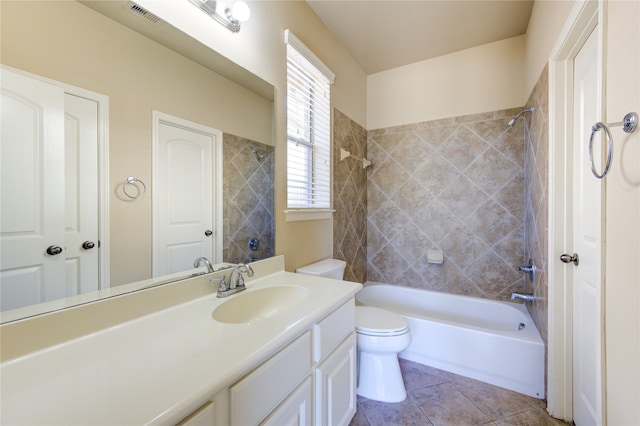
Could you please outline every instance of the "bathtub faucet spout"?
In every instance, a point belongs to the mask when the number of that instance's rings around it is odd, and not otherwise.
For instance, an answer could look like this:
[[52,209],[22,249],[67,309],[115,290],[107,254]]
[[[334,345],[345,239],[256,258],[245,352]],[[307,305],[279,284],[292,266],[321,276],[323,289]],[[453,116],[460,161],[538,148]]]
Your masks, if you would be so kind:
[[534,302],[535,298],[536,297],[532,294],[525,294],[513,292],[511,296],[511,299],[520,300],[526,302]]

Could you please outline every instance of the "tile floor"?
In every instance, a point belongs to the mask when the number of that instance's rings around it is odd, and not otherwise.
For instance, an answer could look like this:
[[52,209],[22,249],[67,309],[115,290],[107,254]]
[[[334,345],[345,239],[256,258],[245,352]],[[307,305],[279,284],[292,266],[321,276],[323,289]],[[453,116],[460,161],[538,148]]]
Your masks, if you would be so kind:
[[544,426],[566,425],[566,423],[551,417],[545,412],[545,402],[534,398],[468,378],[412,362],[400,359],[400,363],[408,396],[406,400],[397,404],[384,403],[358,397],[356,413],[349,426],[400,426],[419,425],[423,426],[468,425],[486,425],[501,426],[505,425]]

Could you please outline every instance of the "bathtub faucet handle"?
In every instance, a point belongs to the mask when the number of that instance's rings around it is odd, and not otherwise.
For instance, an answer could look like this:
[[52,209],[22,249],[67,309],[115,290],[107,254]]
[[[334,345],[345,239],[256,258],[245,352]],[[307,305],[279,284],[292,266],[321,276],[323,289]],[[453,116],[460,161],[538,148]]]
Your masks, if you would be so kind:
[[530,282],[534,282],[535,280],[536,266],[533,259],[529,259],[529,265],[521,266],[518,267],[518,271],[529,275],[529,278]]

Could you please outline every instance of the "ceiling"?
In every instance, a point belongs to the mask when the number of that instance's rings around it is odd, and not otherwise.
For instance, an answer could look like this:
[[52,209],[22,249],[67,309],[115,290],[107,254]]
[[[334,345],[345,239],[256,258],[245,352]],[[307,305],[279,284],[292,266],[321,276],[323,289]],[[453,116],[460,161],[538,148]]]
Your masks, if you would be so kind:
[[367,75],[473,47],[525,34],[533,5],[533,0],[389,0],[306,0],[324,23],[361,66]]

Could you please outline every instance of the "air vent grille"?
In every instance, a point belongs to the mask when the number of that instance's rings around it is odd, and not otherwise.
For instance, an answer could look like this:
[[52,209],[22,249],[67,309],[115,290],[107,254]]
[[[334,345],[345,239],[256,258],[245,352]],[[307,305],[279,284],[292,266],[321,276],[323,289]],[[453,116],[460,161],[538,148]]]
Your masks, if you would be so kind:
[[128,7],[131,12],[141,17],[154,24],[158,24],[161,20],[160,18],[138,5],[134,3],[129,3]]

